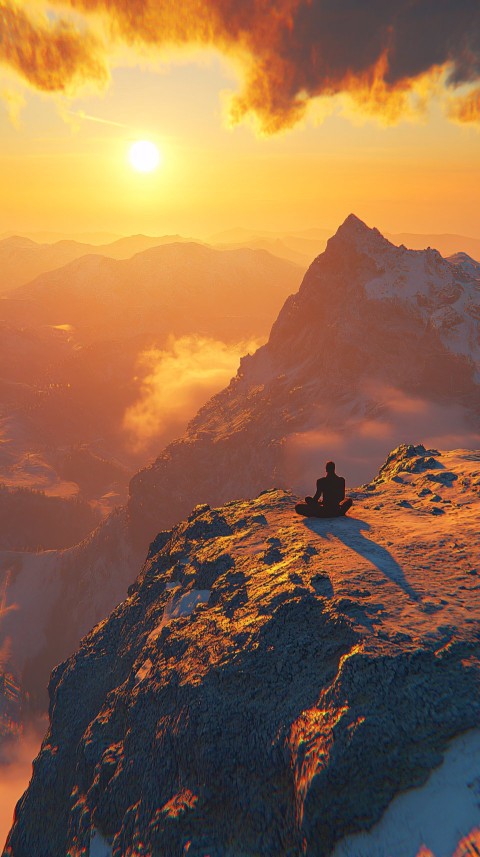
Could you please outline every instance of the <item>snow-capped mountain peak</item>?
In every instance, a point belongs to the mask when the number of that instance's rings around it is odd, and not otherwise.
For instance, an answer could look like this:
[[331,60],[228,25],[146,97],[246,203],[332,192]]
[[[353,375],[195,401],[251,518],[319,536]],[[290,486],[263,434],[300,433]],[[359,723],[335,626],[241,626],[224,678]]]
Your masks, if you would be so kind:
[[335,253],[352,251],[353,250],[374,257],[382,257],[386,251],[394,249],[394,246],[375,228],[371,228],[352,212],[340,226],[337,231],[329,240],[327,244],[326,252],[331,254],[333,250]]
[[[434,331],[444,347],[451,353],[467,361],[473,368],[476,379],[480,380],[480,340],[478,326],[480,315],[480,265],[465,254],[458,254],[450,260],[444,259],[437,250],[430,248],[419,251],[393,245],[375,228],[371,229],[352,213],[328,242],[325,252],[317,257],[307,273],[298,295],[286,305],[272,331],[272,340],[285,336],[285,320],[292,328],[293,314],[301,315],[304,338],[305,328],[313,324],[321,309],[322,320],[334,316],[337,330],[347,329],[350,339],[359,319],[365,312],[378,314],[377,325],[390,327],[396,315],[399,325],[412,327],[413,319],[426,330]],[[369,346],[374,347],[374,338]]]
[[414,251],[395,246],[352,214],[309,268],[297,293],[288,298],[273,326],[268,343],[242,361],[236,378],[198,412],[183,438],[168,447],[155,463],[132,479],[129,515],[133,526],[153,535],[156,520],[167,526],[187,512],[194,472],[198,490],[196,500],[217,503],[263,490],[266,484],[307,489],[305,481],[312,465],[335,455],[354,479],[362,480],[369,461],[418,431],[435,446],[445,435],[456,444],[477,444],[480,407],[480,297],[477,282],[459,267],[452,265],[435,250]]

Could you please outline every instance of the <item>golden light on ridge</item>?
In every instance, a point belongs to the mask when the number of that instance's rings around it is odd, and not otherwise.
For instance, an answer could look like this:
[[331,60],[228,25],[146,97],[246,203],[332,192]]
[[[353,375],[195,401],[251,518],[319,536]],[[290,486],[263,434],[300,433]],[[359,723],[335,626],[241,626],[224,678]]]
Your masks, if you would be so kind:
[[159,166],[161,159],[160,151],[156,145],[152,142],[143,140],[133,143],[129,151],[129,159],[130,163],[134,169],[140,172],[147,173],[154,171]]

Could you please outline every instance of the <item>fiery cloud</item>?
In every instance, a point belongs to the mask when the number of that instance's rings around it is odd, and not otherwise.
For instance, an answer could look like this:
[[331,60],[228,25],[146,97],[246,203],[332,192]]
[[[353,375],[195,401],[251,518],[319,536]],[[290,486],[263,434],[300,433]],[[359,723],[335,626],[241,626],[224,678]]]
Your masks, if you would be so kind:
[[71,24],[61,20],[50,24],[46,18],[29,14],[18,4],[9,0],[0,0],[0,62],[7,65],[37,89],[52,92],[64,92],[88,80],[93,80],[103,84],[108,80],[107,67],[100,48],[100,44],[91,33],[82,32]]
[[154,452],[164,443],[168,442],[184,429],[186,424],[208,398],[224,387],[237,370],[240,359],[243,355],[256,349],[258,342],[241,342],[233,345],[203,337],[184,336],[178,339],[171,338],[166,349],[150,349],[139,357],[138,371],[141,381],[139,398],[127,411],[124,418],[124,427],[130,442],[139,450],[146,449],[152,440]]
[[[255,116],[264,132],[271,133],[293,125],[303,117],[312,98],[347,93],[366,111],[393,120],[410,111],[409,97],[425,76],[444,73],[446,88],[453,93],[464,84],[475,86],[480,79],[480,7],[477,0],[336,0],[279,0],[275,4],[264,0],[212,0],[171,3],[158,0],[52,0],[61,9],[70,6],[92,28],[103,18],[110,45],[120,42],[139,47],[145,45],[161,49],[189,45],[213,47],[239,61],[243,69],[244,87],[231,103],[231,120],[238,123],[247,115]],[[81,38],[71,24],[61,22],[51,27],[33,22],[10,0],[0,0],[4,59],[39,89],[62,90],[77,78],[105,79],[105,64],[100,55],[100,42],[91,34]],[[456,119],[471,121],[472,111],[459,109]]]
[[478,124],[480,121],[480,86],[463,97],[456,99],[452,99],[449,108],[449,117],[458,122],[463,123]]

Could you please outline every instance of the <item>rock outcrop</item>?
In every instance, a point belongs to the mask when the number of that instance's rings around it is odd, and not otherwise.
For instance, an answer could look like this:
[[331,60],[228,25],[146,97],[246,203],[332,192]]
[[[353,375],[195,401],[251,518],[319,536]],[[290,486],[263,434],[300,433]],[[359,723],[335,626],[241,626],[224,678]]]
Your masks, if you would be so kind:
[[19,805],[4,857],[85,857],[98,853],[120,857],[270,857],[276,855],[327,857],[346,834],[372,827],[398,792],[424,783],[454,735],[478,725],[480,714],[480,553],[477,522],[480,487],[480,452],[442,453],[419,446],[402,446],[391,454],[376,480],[358,490],[350,518],[308,521],[294,516],[295,497],[282,490],[265,491],[253,500],[235,501],[217,509],[198,505],[185,521],[157,536],[128,598],[84,639],[78,652],[54,670],[50,684],[50,727],[35,763],[31,785]]

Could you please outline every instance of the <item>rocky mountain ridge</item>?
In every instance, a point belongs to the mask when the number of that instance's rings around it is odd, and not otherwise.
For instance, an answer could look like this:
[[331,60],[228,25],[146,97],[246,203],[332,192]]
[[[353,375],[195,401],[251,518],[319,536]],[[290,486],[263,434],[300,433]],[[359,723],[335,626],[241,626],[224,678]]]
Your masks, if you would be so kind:
[[[466,450],[447,452],[405,445],[392,452],[376,479],[355,492],[352,515],[344,519],[306,521],[294,515],[295,496],[281,490],[265,491],[253,500],[234,501],[217,510],[200,505],[181,523],[155,537],[141,573],[123,603],[85,637],[78,652],[54,671],[50,685],[50,727],[35,763],[32,783],[19,805],[4,857],[56,857],[60,854],[161,857],[270,857],[274,854],[328,857],[349,833],[372,829],[398,793],[424,784],[456,734],[478,727],[480,711],[480,548],[477,523],[480,494],[480,453]],[[424,855],[431,844],[412,823],[408,853]],[[455,816],[448,837],[449,855],[470,829]],[[404,830],[398,830],[398,841],[406,842]]]

